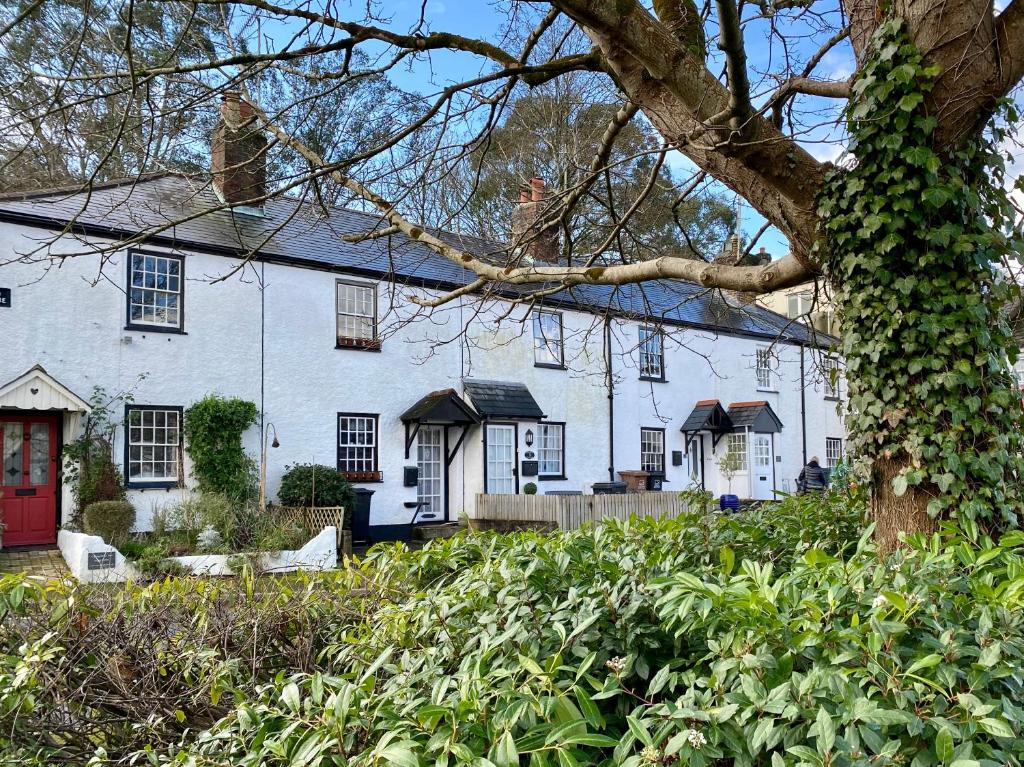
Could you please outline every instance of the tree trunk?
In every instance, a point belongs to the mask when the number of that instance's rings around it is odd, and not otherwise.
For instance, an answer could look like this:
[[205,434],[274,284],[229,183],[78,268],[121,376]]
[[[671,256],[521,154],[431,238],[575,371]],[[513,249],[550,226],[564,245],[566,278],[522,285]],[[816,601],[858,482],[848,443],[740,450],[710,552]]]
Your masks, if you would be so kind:
[[892,551],[900,545],[901,535],[934,532],[937,528],[937,522],[927,513],[927,506],[933,494],[923,487],[910,487],[904,495],[898,497],[892,489],[893,481],[909,467],[896,461],[882,459],[875,461],[870,510],[875,524],[875,540],[882,552]]

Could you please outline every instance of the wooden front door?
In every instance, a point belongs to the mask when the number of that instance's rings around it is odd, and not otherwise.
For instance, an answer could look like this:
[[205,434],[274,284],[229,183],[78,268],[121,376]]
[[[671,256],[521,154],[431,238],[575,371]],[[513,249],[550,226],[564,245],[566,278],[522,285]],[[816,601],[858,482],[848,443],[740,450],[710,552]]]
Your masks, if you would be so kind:
[[0,414],[0,514],[4,527],[2,535],[4,547],[56,543],[58,482],[58,431],[59,416],[41,415],[14,415]]

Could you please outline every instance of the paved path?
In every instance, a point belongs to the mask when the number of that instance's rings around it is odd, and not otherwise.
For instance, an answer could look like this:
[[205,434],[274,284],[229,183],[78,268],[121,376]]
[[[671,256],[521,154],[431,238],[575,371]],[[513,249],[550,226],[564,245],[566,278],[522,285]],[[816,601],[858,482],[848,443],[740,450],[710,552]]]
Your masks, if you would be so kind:
[[0,575],[11,573],[25,572],[31,575],[51,579],[58,579],[69,575],[66,564],[58,549],[17,549],[0,551]]

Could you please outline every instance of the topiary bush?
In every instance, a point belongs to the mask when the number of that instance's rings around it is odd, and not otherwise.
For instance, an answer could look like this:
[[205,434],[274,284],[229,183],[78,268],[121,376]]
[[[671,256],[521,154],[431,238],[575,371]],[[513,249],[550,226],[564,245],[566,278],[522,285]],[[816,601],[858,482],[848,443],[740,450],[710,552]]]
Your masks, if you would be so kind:
[[100,536],[109,544],[116,546],[126,540],[136,521],[136,511],[133,505],[125,500],[111,500],[94,502],[85,507],[83,515],[83,526],[86,533]]
[[352,487],[342,474],[330,466],[314,464],[298,464],[286,467],[277,494],[278,499],[281,505],[299,507],[329,507],[340,506],[345,508],[344,529],[351,529],[351,517],[356,498]]

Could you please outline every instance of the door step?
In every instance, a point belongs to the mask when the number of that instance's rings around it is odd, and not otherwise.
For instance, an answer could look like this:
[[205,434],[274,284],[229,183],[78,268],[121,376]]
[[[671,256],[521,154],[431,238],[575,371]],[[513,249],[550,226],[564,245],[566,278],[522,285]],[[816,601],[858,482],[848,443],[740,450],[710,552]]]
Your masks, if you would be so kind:
[[431,540],[439,538],[449,538],[466,528],[461,523],[449,522],[450,523],[437,524],[417,525],[413,531],[413,538],[421,540]]

